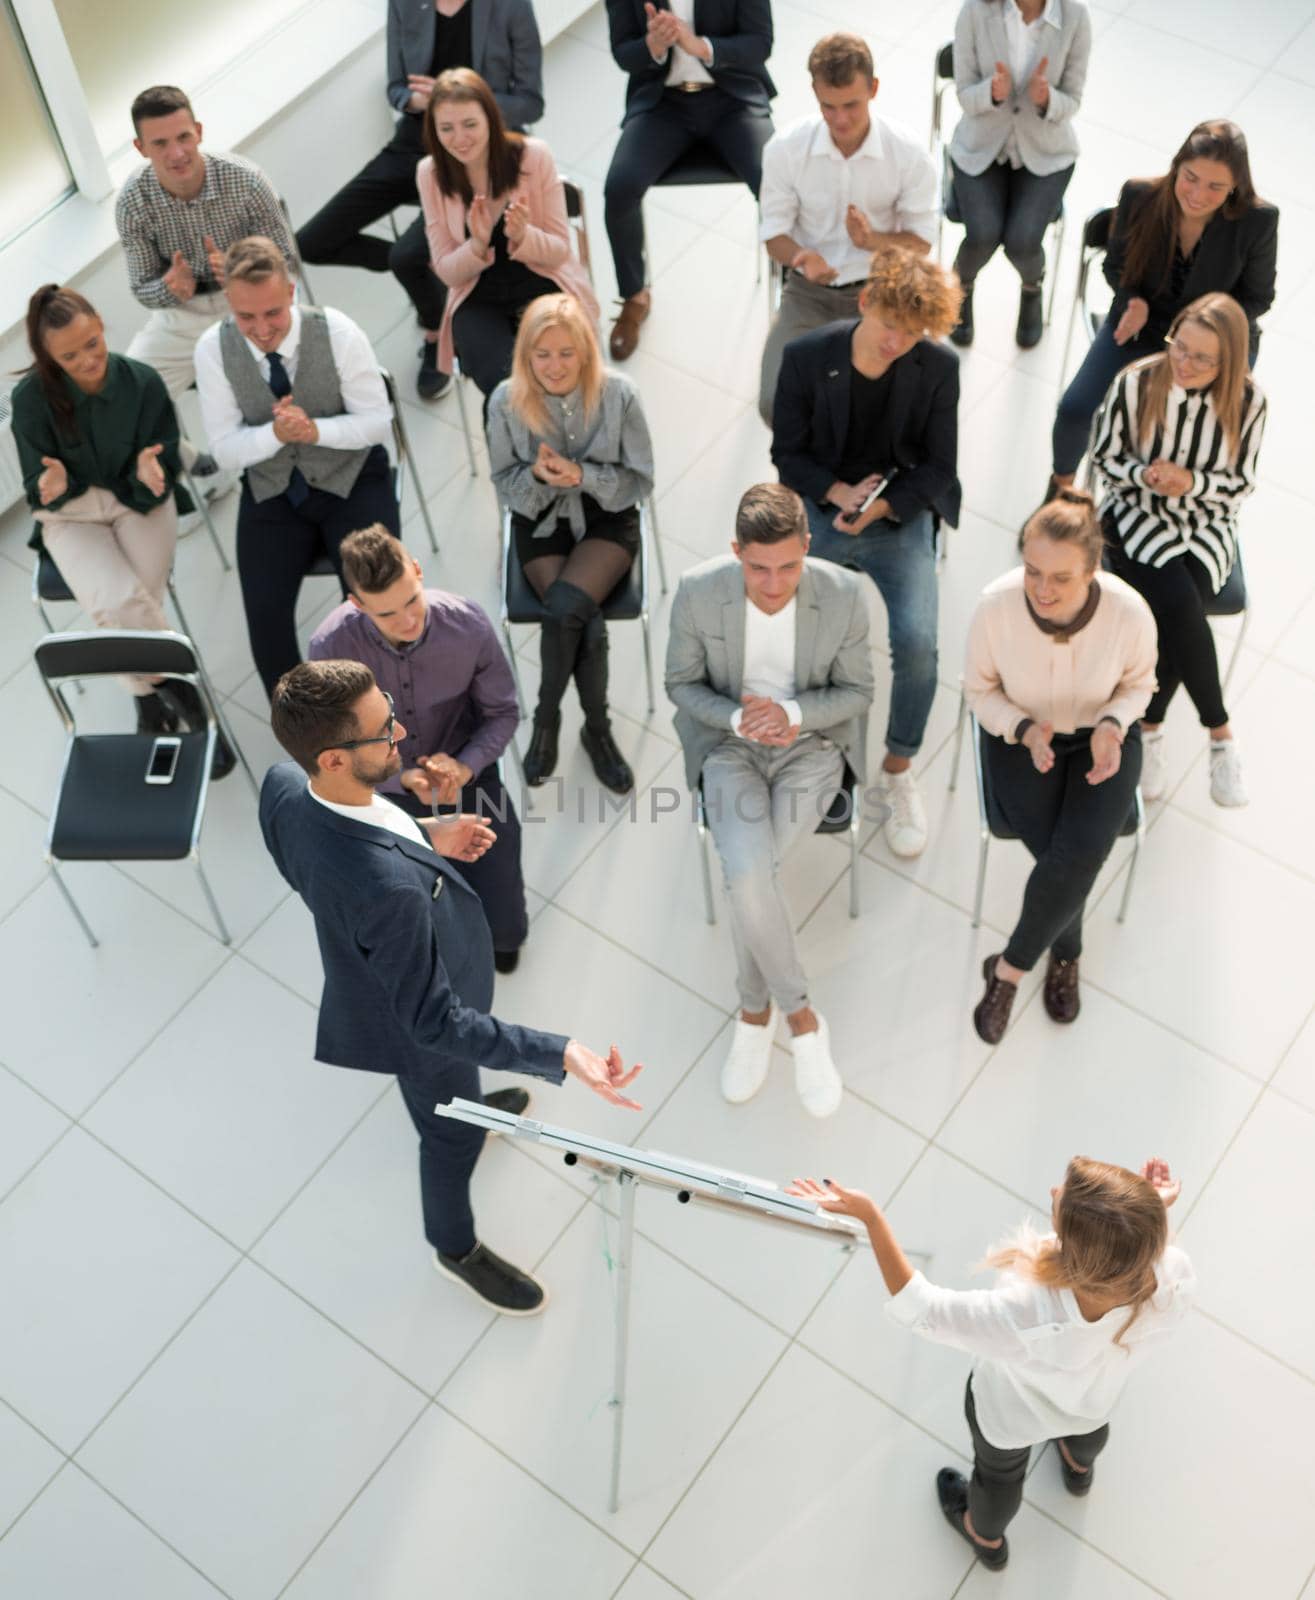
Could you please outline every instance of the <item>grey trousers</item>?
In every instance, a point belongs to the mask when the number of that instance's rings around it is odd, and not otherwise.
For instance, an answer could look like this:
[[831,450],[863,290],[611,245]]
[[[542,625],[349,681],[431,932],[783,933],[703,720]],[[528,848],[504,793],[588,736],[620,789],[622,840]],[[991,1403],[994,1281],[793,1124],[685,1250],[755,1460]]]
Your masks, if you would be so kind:
[[831,322],[858,316],[858,296],[862,285],[858,283],[837,289],[812,283],[797,272],[791,271],[786,274],[779,312],[765,343],[760,380],[759,412],[768,427],[772,428],[774,399],[785,346],[791,339]]
[[802,734],[788,748],[772,748],[730,735],[705,760],[701,774],[706,818],[721,860],[729,904],[737,964],[737,984],[742,1010],[761,1013],[772,998],[786,1016],[807,1005],[807,985],[780,876],[782,863],[791,846],[814,831],[842,782],[843,758],[839,749],[820,734]]

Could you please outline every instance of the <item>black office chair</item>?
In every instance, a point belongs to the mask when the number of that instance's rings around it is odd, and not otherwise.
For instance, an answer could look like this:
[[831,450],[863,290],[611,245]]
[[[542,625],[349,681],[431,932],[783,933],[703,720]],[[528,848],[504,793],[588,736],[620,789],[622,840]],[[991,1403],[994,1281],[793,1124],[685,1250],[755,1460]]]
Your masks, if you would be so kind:
[[[57,862],[191,859],[224,944],[231,939],[201,864],[198,845],[221,722],[191,640],[172,632],[103,629],[45,636],[36,646],[35,663],[69,735],[45,843],[45,855],[51,874],[93,948],[99,943],[59,872]],[[177,760],[169,782],[147,782],[148,767],[159,736],[150,733],[80,734],[63,687],[76,679],[121,674],[144,674],[182,679],[195,687],[208,717],[205,731],[177,734]],[[252,778],[244,757],[226,729],[225,733]]]
[[[944,101],[954,82],[953,43],[949,42],[940,48],[934,62],[930,148],[933,158],[937,158],[942,174],[942,206],[937,225],[937,260],[943,258],[943,220],[962,225],[962,215],[955,195],[948,141],[943,138]],[[1045,299],[1044,320],[1047,327],[1051,323],[1055,299],[1059,264],[1065,235],[1066,215],[1062,201],[1048,224],[1047,257],[1049,265],[1049,286]]]
[[[721,184],[743,184],[743,180],[710,144],[699,142],[690,147],[655,180],[653,187],[707,186]],[[763,250],[759,244],[755,228],[754,240],[756,264],[755,284],[761,283]]]
[[[949,787],[952,792],[956,787],[965,720],[971,727],[974,769],[977,790],[980,846],[972,920],[973,928],[980,926],[988,851],[991,839],[1016,840],[1018,836],[1004,819],[990,786],[989,771],[983,753],[985,735],[973,713],[968,710],[966,697],[961,693]],[[1120,831],[1120,836],[1134,838],[1129,869],[1117,915],[1117,922],[1124,923],[1145,831],[1145,807],[1139,784],[1128,817]]]
[[[846,763],[843,771],[841,787],[837,790],[814,832],[825,835],[847,834],[849,838],[849,916],[856,919],[860,913],[858,866],[859,862],[859,836],[861,824],[861,808],[856,777]],[[716,918],[708,840],[710,831],[707,822],[702,779],[694,793],[696,827],[698,832],[706,922],[715,926]]]
[[1094,268],[1107,250],[1115,212],[1115,208],[1103,208],[1091,213],[1084,221],[1075,294],[1070,313],[1061,368],[1061,385],[1067,372],[1074,322],[1080,317],[1089,343],[1094,340],[1107,316],[1109,303],[1102,309],[1094,308],[1089,300]]

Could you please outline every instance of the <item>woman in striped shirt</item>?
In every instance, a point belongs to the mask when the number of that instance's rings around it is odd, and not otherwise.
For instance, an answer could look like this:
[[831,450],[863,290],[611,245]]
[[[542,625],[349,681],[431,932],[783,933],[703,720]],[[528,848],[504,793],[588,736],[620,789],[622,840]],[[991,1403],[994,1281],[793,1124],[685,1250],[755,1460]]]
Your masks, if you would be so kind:
[[1112,569],[1143,594],[1155,616],[1159,634],[1158,687],[1143,720],[1143,795],[1150,800],[1163,793],[1167,779],[1161,728],[1167,708],[1180,683],[1185,686],[1210,737],[1210,792],[1217,805],[1238,806],[1247,804],[1238,755],[1224,703],[1207,605],[1224,588],[1237,558],[1237,517],[1242,502],[1253,490],[1266,413],[1265,398],[1248,373],[1248,321],[1241,307],[1229,295],[1214,293],[1195,300],[1174,318],[1163,354],[1136,362],[1114,381],[1098,425],[1091,461],[1107,490],[1101,509]]

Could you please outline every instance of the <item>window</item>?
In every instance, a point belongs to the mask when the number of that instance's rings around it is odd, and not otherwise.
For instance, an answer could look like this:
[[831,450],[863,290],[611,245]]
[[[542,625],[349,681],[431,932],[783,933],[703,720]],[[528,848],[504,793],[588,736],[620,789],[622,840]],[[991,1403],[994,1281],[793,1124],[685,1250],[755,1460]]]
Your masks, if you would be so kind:
[[36,83],[28,57],[8,6],[0,5],[0,243],[24,229],[66,194],[71,188],[70,174],[62,150]]

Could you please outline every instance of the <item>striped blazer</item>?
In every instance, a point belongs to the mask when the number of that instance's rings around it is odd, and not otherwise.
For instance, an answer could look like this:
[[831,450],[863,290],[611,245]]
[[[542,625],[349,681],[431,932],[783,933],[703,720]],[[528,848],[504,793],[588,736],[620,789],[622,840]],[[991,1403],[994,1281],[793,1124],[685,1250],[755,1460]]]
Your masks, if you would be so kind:
[[[1098,427],[1091,460],[1107,491],[1099,507],[1108,535],[1116,534],[1130,560],[1161,568],[1178,555],[1193,554],[1205,566],[1216,594],[1224,587],[1237,557],[1237,516],[1242,503],[1256,487],[1257,460],[1266,421],[1266,397],[1249,379],[1244,396],[1240,443],[1236,461],[1230,462],[1225,435],[1207,393],[1170,387],[1165,418],[1143,449],[1137,435],[1136,419],[1139,385],[1148,365],[1139,362],[1121,373],[1110,389]],[[1158,458],[1192,470],[1192,487],[1181,496],[1167,496],[1147,486],[1144,471]]]

